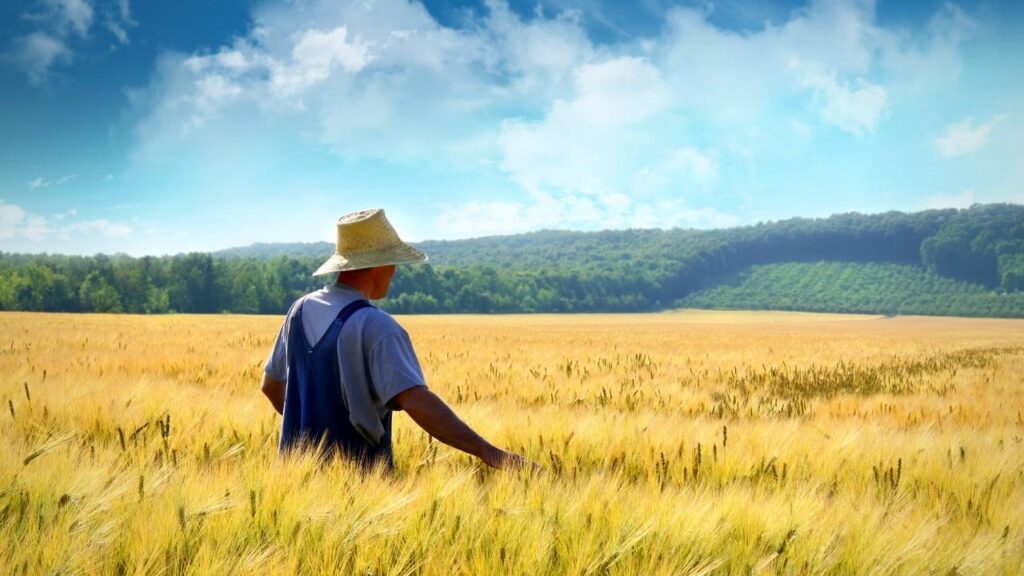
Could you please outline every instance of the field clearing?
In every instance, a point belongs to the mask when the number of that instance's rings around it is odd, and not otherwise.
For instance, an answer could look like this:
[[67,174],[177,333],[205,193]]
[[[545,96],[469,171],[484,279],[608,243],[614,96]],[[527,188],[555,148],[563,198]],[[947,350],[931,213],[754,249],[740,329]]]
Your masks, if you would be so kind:
[[1021,574],[1024,566],[1024,321],[944,318],[686,311],[645,315],[399,316],[412,338],[429,383],[467,422],[495,444],[521,452],[546,466],[541,474],[493,472],[429,438],[404,415],[395,415],[395,474],[364,475],[341,461],[319,467],[312,457],[283,461],[275,455],[279,418],[259,391],[259,377],[282,318],[253,316],[138,316],[0,313],[0,434],[0,567],[10,574],[294,574]]

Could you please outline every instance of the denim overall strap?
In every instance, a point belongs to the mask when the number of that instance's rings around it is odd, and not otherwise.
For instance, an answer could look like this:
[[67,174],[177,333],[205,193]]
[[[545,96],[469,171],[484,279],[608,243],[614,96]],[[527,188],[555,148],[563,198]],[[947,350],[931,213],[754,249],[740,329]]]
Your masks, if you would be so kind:
[[376,447],[361,436],[350,423],[348,410],[341,392],[341,379],[337,343],[343,326],[350,316],[360,309],[372,306],[365,300],[356,300],[342,309],[327,331],[314,346],[309,346],[303,326],[301,303],[293,316],[289,329],[287,352],[289,368],[279,450],[283,452],[302,444],[315,446],[323,440],[325,455],[339,453],[365,464],[376,464],[382,460],[389,466],[393,465],[391,447],[390,426],[384,426],[388,432]]

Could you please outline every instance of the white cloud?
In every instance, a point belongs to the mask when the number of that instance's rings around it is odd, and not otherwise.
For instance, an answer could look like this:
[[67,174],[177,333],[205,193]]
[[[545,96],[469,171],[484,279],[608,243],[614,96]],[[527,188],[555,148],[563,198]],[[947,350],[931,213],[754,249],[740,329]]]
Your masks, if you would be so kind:
[[182,125],[182,133],[187,133],[202,126],[208,120],[218,115],[221,107],[239,96],[242,92],[242,87],[223,76],[215,73],[199,77],[195,83],[196,93],[190,98],[195,106],[194,114]]
[[[102,219],[81,220],[73,222],[67,220],[78,216],[78,210],[73,208],[61,213],[44,216],[29,212],[19,205],[10,203],[0,199],[0,240],[27,240],[35,244],[54,236],[63,241],[76,241],[90,237],[121,239],[132,237],[135,231],[134,227],[126,223]],[[138,224],[146,224],[139,221]]]
[[61,19],[69,29],[81,37],[86,36],[93,22],[94,14],[92,6],[85,0],[48,0],[47,3],[56,7]]
[[921,31],[882,27],[875,19],[875,2],[868,0],[813,0],[805,6],[792,11],[788,20],[779,24],[766,23],[762,29],[751,32],[738,32],[720,28],[710,22],[707,11],[680,7],[670,11],[665,32],[650,48],[651,57],[672,87],[675,100],[697,117],[714,120],[724,133],[774,121],[785,125],[815,115],[827,124],[855,135],[870,133],[884,122],[899,96],[915,90],[935,89],[937,79],[945,81],[959,73],[960,44],[972,34],[977,25],[956,7],[947,5],[934,16],[930,25]]
[[313,29],[302,33],[292,49],[290,62],[274,62],[272,66],[271,86],[274,92],[285,97],[299,93],[326,80],[334,68],[339,68],[348,73],[356,73],[367,65],[370,59],[369,47],[365,43],[348,39],[348,29],[344,25],[327,32]]
[[942,135],[935,139],[935,144],[940,154],[947,158],[974,153],[986,143],[994,127],[1000,122],[1005,119],[1007,115],[997,115],[984,124],[974,126],[974,118],[968,118],[960,122],[948,126]]
[[551,187],[575,193],[596,194],[624,191],[641,163],[648,163],[655,132],[652,123],[668,110],[670,94],[657,69],[645,60],[637,58],[621,58],[579,67],[574,78],[574,93],[570,99],[555,101],[546,115],[537,122],[515,120],[504,123],[498,142],[501,155],[501,166],[513,179],[528,189]]
[[51,180],[49,180],[41,176],[37,177],[28,183],[28,190],[34,190],[42,188],[53,187],[62,185],[76,178],[77,174],[70,174]]
[[547,223],[558,224],[553,215],[530,209],[519,202],[505,201],[471,201],[463,205],[444,207],[436,219],[437,226],[449,232],[453,238],[489,235],[512,234],[544,227]]
[[34,242],[42,241],[50,235],[51,228],[48,222],[40,216],[30,215],[24,221],[20,230],[20,235]]
[[[528,117],[568,102],[576,92],[576,108],[583,108],[587,91],[606,97],[632,98],[627,87],[601,87],[600,70],[614,76],[642,61],[663,85],[658,109],[614,107],[620,113],[672,115],[725,124],[759,122],[801,97],[826,122],[855,135],[872,131],[883,118],[890,97],[885,86],[873,78],[884,67],[898,68],[903,76],[913,76],[914,59],[959,44],[970,21],[957,10],[922,43],[875,25],[873,2],[819,1],[796,11],[786,23],[748,34],[726,31],[708,22],[708,12],[682,8],[671,9],[663,34],[636,43],[597,48],[590,42],[575,13],[567,12],[523,22],[500,0],[488,0],[488,14],[463,30],[444,29],[420,5],[394,0],[369,3],[308,2],[301,11],[290,11],[287,5],[266,5],[257,12],[251,34],[211,54],[185,58],[181,70],[168,70],[164,82],[184,71],[193,78],[169,82],[160,101],[179,104],[179,126],[191,121],[179,103],[187,100],[204,107],[202,74],[215,74],[239,88],[263,109],[275,102],[309,114],[302,120],[330,146],[345,152],[375,150],[376,146],[359,146],[382,129],[402,142],[404,151],[413,137],[430,142],[422,149],[436,155],[438,137],[454,142],[475,137],[449,127],[473,113],[508,114],[507,110],[526,109]],[[787,125],[800,120],[790,112]],[[390,146],[385,154],[392,159],[396,150]],[[598,107],[616,103],[594,101]],[[599,123],[602,114],[587,119]]]
[[[38,85],[46,83],[54,67],[58,65],[66,65],[75,60],[76,52],[87,46],[95,35],[91,34],[98,16],[90,0],[38,0],[21,17],[33,24],[35,29],[28,33],[15,37],[0,58],[25,73],[31,84]],[[137,25],[131,15],[129,0],[118,0],[102,7],[102,25],[122,46],[129,43],[128,31]]]
[[7,203],[4,201],[0,200],[0,239],[8,239],[14,237],[17,233],[18,229],[25,217],[25,211],[19,206]]
[[0,199],[0,239],[11,239],[22,238],[37,242],[46,238],[50,232],[50,228],[45,219],[39,216],[29,213],[19,206]]
[[75,35],[82,38],[87,36],[93,23],[95,14],[92,5],[86,0],[40,0],[36,5],[36,11],[25,13],[24,18],[35,22],[41,27],[49,29],[54,33],[64,37]]
[[959,209],[968,208],[976,202],[975,193],[973,189],[968,189],[956,194],[936,194],[925,197],[921,204],[922,209],[958,208]]
[[117,0],[116,6],[109,10],[105,18],[104,23],[107,29],[121,45],[126,45],[130,44],[130,39],[128,34],[128,30],[138,25],[132,16],[130,4],[129,0]]
[[[256,25],[249,35],[211,53],[186,56],[165,55],[155,82],[137,99],[150,110],[141,127],[145,145],[177,132],[189,132],[218,116],[231,123],[230,115],[221,114],[229,100],[235,110],[245,109],[247,125],[253,126],[253,113],[268,121],[286,118],[295,131],[319,139],[324,147],[346,158],[371,157],[397,161],[438,162],[444,154],[461,157],[493,154],[500,121],[496,116],[510,109],[547,105],[547,97],[570,83],[574,70],[593,50],[581,26],[566,17],[523,23],[498,1],[479,26],[460,31],[440,26],[420,4],[396,0],[369,3],[312,2],[299,12],[282,5],[265,4],[254,15]],[[240,87],[240,98],[234,100],[205,98],[204,77],[218,75],[228,85]]]
[[132,227],[123,223],[113,222],[106,219],[96,219],[77,222],[66,227],[65,232],[71,234],[89,235],[96,234],[110,238],[125,238],[131,236],[133,231]]
[[51,220],[58,223],[61,222],[67,218],[77,216],[77,208],[73,208],[63,213],[58,213],[51,216]]
[[445,230],[447,237],[462,238],[486,235],[520,233],[549,228],[565,228],[589,230],[599,230],[621,228],[681,227],[696,228],[714,228],[740,225],[741,220],[738,216],[707,207],[693,207],[678,199],[657,199],[636,202],[620,195],[607,195],[603,196],[566,194],[556,195],[536,192],[527,201],[473,201],[460,205],[444,205],[435,221],[438,228]]
[[660,163],[643,167],[636,173],[635,188],[645,191],[673,189],[679,190],[684,184],[692,184],[704,191],[712,190],[717,186],[720,174],[720,168],[717,156],[713,151],[703,151],[693,147],[686,146],[671,152]]
[[821,105],[820,114],[825,121],[855,135],[873,131],[882,116],[887,100],[887,91],[882,87],[868,82],[861,78],[856,79],[854,88],[839,83],[833,75],[816,71],[807,73],[803,79],[805,85],[815,90],[816,94],[825,101]]
[[25,73],[32,84],[42,84],[46,79],[50,68],[56,63],[70,61],[72,54],[63,41],[42,32],[35,32],[16,38],[5,59],[11,62]]
[[343,3],[309,0],[297,11],[293,3],[266,3],[257,8],[250,33],[206,54],[165,54],[152,84],[136,98],[145,117],[139,124],[138,162],[161,162],[181,156],[211,165],[191,172],[225,173],[219,155],[226,139],[264,144],[264,151],[284,140],[314,144],[355,168],[365,159],[431,175],[473,173],[485,190],[490,179],[507,195],[510,182],[518,191],[502,200],[477,196],[447,203],[454,229],[469,230],[480,220],[495,230],[569,226],[694,225],[737,221],[735,216],[708,206],[727,193],[747,199],[757,194],[735,185],[740,170],[755,181],[764,158],[795,142],[811,150],[824,133],[851,139],[883,130],[888,118],[900,114],[907,87],[956,69],[960,45],[974,25],[959,9],[945,7],[923,33],[879,26],[872,0],[818,0],[792,12],[786,21],[746,33],[716,27],[706,10],[671,8],[662,30],[650,37],[609,45],[591,43],[577,13],[567,11],[521,20],[502,0],[488,0],[484,16],[466,14],[467,24],[456,30],[437,23],[420,3],[397,0]]
[[36,85],[45,83],[53,66],[59,63],[69,63],[74,55],[68,44],[74,38],[82,39],[86,38],[93,23],[94,13],[91,5],[85,0],[42,0],[36,4],[35,11],[23,14],[23,18],[36,23],[37,30],[15,38],[3,58],[24,72],[31,83]]
[[538,18],[528,23],[522,21],[511,11],[506,3],[498,0],[487,0],[488,12],[481,34],[489,48],[484,54],[486,65],[498,72],[503,72],[509,75],[516,91],[522,94],[535,94],[549,97],[556,96],[571,83],[573,74],[578,67],[594,60],[597,50],[591,43],[579,21],[577,13],[563,12],[550,19]]
[[717,27],[708,21],[708,13],[690,8],[676,8],[669,13],[666,33],[655,51],[668,80],[675,89],[677,100],[706,116],[724,121],[745,123],[768,114],[808,93],[813,95],[823,88],[819,83],[808,83],[808,70],[826,70],[833,83],[841,87],[851,79],[870,73],[881,49],[879,39],[887,35],[873,24],[873,9],[871,3],[820,1],[795,11],[787,22],[778,26],[767,24],[763,30],[750,33],[739,33]]

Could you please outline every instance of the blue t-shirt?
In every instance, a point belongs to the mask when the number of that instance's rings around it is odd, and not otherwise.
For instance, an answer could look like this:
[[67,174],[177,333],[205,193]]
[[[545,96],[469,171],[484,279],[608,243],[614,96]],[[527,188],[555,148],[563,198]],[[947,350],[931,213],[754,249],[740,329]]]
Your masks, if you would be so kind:
[[[365,308],[356,312],[345,322],[337,341],[337,354],[341,379],[341,394],[349,413],[352,424],[368,440],[376,444],[385,433],[381,421],[390,409],[386,405],[399,393],[416,386],[426,386],[422,371],[407,332],[387,313],[376,308]],[[288,333],[292,317],[302,302],[302,322],[307,342],[312,346],[322,338],[338,314],[345,306],[356,300],[366,298],[357,290],[344,284],[333,284],[304,296],[292,304],[263,370],[274,379],[287,383],[288,371]]]

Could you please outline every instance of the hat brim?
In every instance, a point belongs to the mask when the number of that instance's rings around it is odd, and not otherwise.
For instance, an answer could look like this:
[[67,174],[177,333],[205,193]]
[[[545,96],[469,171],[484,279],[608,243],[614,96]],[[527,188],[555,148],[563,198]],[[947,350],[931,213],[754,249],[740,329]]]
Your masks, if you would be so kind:
[[427,256],[421,251],[407,244],[402,243],[385,249],[348,254],[335,254],[328,258],[312,275],[319,276],[328,274],[397,264],[421,262],[427,261]]

